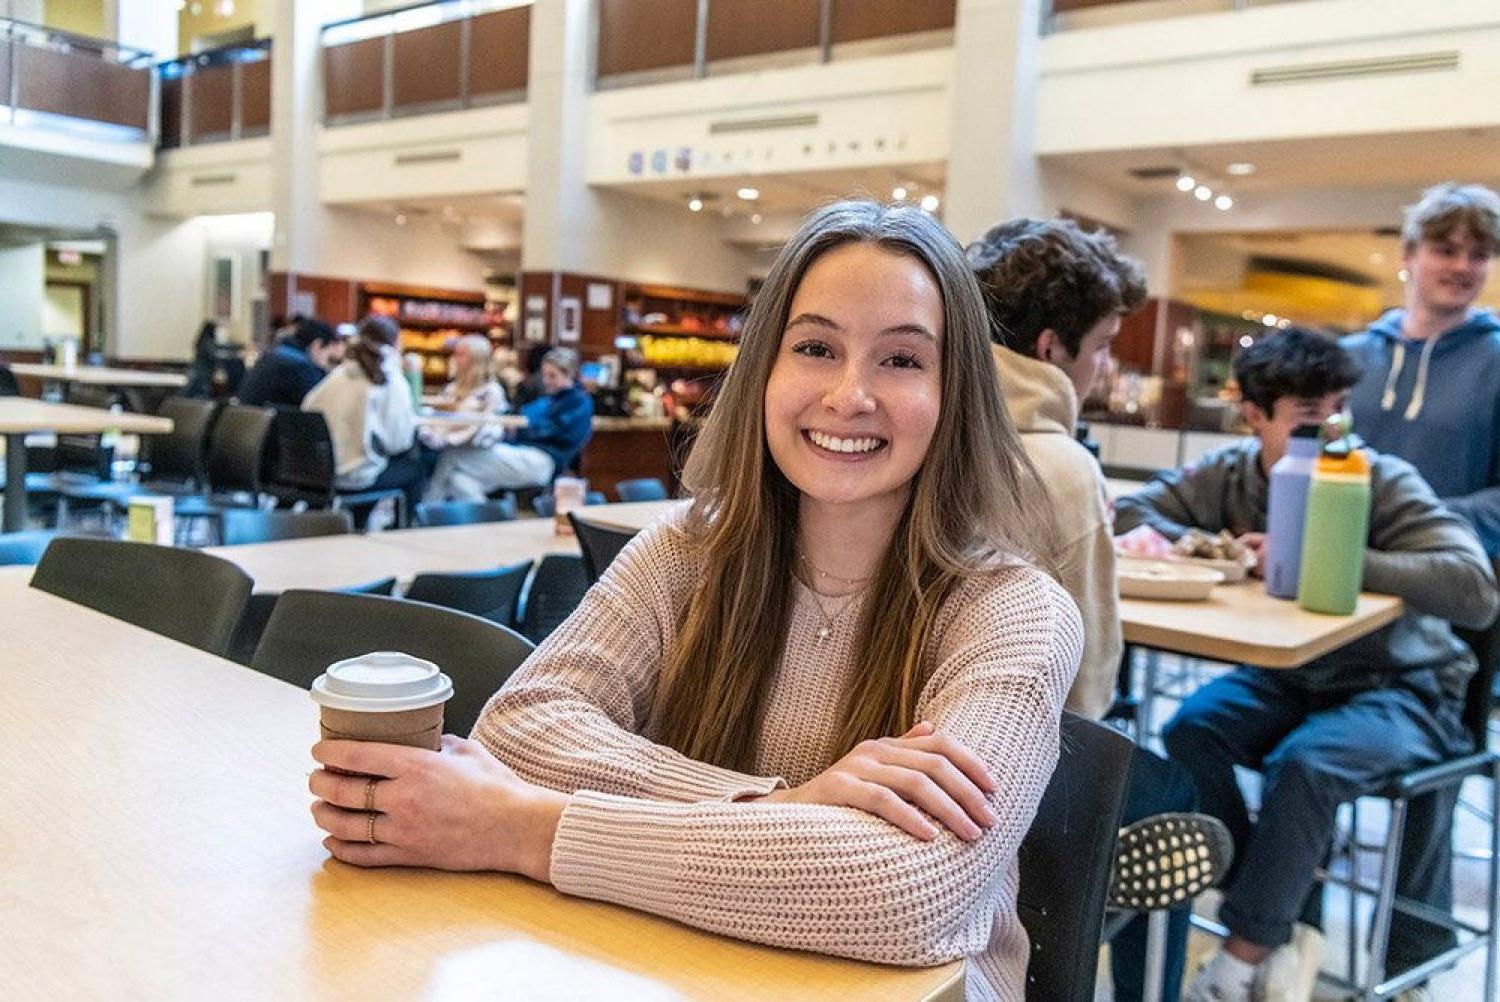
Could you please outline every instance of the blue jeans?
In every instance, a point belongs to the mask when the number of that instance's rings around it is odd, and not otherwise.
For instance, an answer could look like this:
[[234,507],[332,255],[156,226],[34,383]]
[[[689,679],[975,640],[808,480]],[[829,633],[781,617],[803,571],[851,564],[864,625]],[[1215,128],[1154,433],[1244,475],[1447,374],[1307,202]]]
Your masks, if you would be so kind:
[[[1198,797],[1191,774],[1180,765],[1138,747],[1133,754],[1121,824],[1126,825],[1157,814],[1198,811]],[[1148,926],[1148,916],[1139,914],[1110,941],[1111,971],[1115,999],[1119,1002],[1142,1002]],[[1178,1002],[1184,972],[1191,903],[1169,911],[1164,962],[1162,1002]]]
[[[1308,692],[1294,685],[1292,673],[1242,667],[1209,683],[1187,699],[1162,733],[1169,756],[1193,773],[1205,812],[1224,820],[1234,839],[1236,857],[1219,918],[1235,934],[1265,947],[1285,944],[1314,884],[1314,872],[1332,840],[1337,806],[1378,788],[1396,774],[1433,764],[1469,749],[1457,701],[1443,694],[1432,670],[1408,672],[1363,690],[1337,693]],[[1446,851],[1450,830],[1434,813],[1416,812],[1407,834],[1410,853],[1403,853],[1402,894],[1440,907],[1451,905],[1451,872]],[[1235,764],[1256,769],[1264,776],[1260,817],[1253,826],[1233,772]],[[1393,930],[1392,954],[1399,954],[1400,928]]]

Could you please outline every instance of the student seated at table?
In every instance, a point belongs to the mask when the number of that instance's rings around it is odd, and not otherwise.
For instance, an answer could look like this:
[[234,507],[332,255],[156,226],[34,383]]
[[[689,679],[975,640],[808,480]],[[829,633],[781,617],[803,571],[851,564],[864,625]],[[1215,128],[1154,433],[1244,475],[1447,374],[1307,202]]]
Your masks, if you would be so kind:
[[[371,314],[360,323],[354,342],[349,346],[346,360],[308,393],[301,408],[322,413],[327,421],[333,444],[337,489],[351,491],[402,489],[410,513],[423,494],[424,470],[415,447],[415,408],[398,352],[399,326],[389,317]],[[361,527],[369,512],[355,514]]]
[[526,419],[526,426],[516,431],[510,441],[479,441],[446,449],[439,458],[425,497],[428,501],[459,500],[483,500],[490,492],[546,485],[566,471],[567,464],[577,456],[592,434],[593,398],[577,383],[579,357],[571,348],[553,348],[546,355],[540,368],[545,394],[521,407],[520,415]]
[[[456,413],[501,414],[507,410],[506,394],[492,372],[493,347],[486,335],[470,334],[456,340],[450,355],[453,378],[442,390],[434,406],[436,410]],[[431,472],[444,449],[467,445],[486,447],[499,441],[503,435],[503,428],[497,424],[490,426],[475,424],[451,427],[425,426],[418,431],[425,467]]]
[[735,363],[687,464],[694,505],[676,521],[646,529],[622,552],[576,610],[488,704],[469,741],[445,737],[441,755],[396,746],[327,741],[313,748],[321,764],[390,778],[374,782],[320,770],[309,780],[329,851],[347,863],[517,871],[572,894],[608,900],[747,940],[895,964],[932,965],[967,956],[967,998],[1021,1000],[1029,945],[1016,911],[1018,851],[1058,757],[1060,714],[1083,644],[1077,609],[1062,589],[1023,556],[1053,531],[994,379],[982,299],[955,240],[918,208],[847,201],[816,211],[782,249],[752,309]]
[[[1460,718],[1467,681],[1477,667],[1472,653],[1453,633],[1448,622],[1477,627],[1489,623],[1500,604],[1491,567],[1466,520],[1443,507],[1416,471],[1402,460],[1370,451],[1372,503],[1362,587],[1402,598],[1407,608],[1400,620],[1292,671],[1241,666],[1189,696],[1162,733],[1169,755],[1194,773],[1205,811],[1223,819],[1235,837],[1237,855],[1219,917],[1232,936],[1189,986],[1187,999],[1232,1001],[1253,998],[1270,952],[1288,941],[1333,833],[1336,807],[1376,788],[1389,776],[1468,751],[1470,740]],[[1264,545],[1269,468],[1283,455],[1291,431],[1299,424],[1320,422],[1343,407],[1359,373],[1354,361],[1334,341],[1295,327],[1269,336],[1237,356],[1233,367],[1244,398],[1240,408],[1255,436],[1212,453],[1187,469],[1159,476],[1138,493],[1117,501],[1116,530],[1122,532],[1147,523],[1173,540],[1193,527],[1213,533],[1226,529],[1258,548]],[[1234,775],[1235,764],[1258,769],[1264,778],[1261,810],[1253,827]]]
[[[1108,232],[1087,233],[1072,221],[1017,219],[994,226],[966,250],[992,320],[993,353],[1004,400],[1027,453],[1046,486],[1052,509],[1063,530],[1053,557],[1061,583],[1078,604],[1086,630],[1080,671],[1067,699],[1067,709],[1095,719],[1101,718],[1112,705],[1123,650],[1110,513],[1102,473],[1096,460],[1075,438],[1080,405],[1102,379],[1122,317],[1143,304],[1147,290],[1139,263],[1121,254]],[[1160,814],[1195,811],[1198,799],[1189,773],[1159,756],[1138,748],[1133,758],[1122,824],[1136,823]],[[1122,1002],[1143,998],[1148,919],[1142,914],[1110,941],[1114,997]],[[1169,918],[1161,1002],[1177,1002],[1185,963],[1191,904],[1189,897]],[[1194,866],[1194,879],[1182,885],[1191,894],[1211,884],[1219,869]],[[1220,841],[1225,837],[1216,822],[1209,822]],[[1181,823],[1205,824],[1202,818]]]
[[314,318],[303,318],[292,332],[279,340],[255,362],[242,382],[237,395],[241,403],[254,406],[278,405],[299,408],[307,394],[334,368],[342,362],[345,350],[344,339],[328,324]]

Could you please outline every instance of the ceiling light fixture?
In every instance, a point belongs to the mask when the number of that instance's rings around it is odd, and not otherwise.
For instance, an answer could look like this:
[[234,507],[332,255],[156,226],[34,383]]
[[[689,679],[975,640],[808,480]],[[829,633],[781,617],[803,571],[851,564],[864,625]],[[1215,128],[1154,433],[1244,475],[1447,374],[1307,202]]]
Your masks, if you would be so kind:
[[701,198],[695,195],[688,200],[688,207],[691,212],[700,212],[703,207],[703,202]]
[[1265,326],[1276,326],[1279,319],[1275,314],[1268,313],[1263,316],[1262,321]]
[[902,201],[906,199],[908,194],[908,189],[904,186],[898,185],[891,191],[891,197],[893,201]]
[[1228,174],[1236,176],[1247,176],[1253,174],[1256,169],[1254,164],[1246,162],[1235,162],[1227,165],[1226,169]]
[[1176,188],[1182,192],[1189,192],[1197,186],[1197,182],[1192,176],[1184,174],[1179,176],[1176,181]]
[[1199,184],[1193,191],[1194,197],[1200,201],[1209,201],[1213,196],[1213,191],[1206,185]]
[[760,195],[759,190],[753,187],[740,187],[737,192],[737,196],[742,200],[749,201],[753,201],[758,199]]
[[753,213],[750,218],[752,224],[759,225],[762,221],[763,217],[760,213]]
[[919,204],[921,209],[929,213],[935,212],[940,207],[940,200],[936,194],[929,194],[922,197]]
[[397,213],[395,217],[395,223],[399,226],[404,226],[407,222],[407,216],[403,213]]
[[1234,204],[1233,200],[1229,195],[1221,194],[1214,199],[1214,206],[1220,210],[1226,211],[1232,208]]

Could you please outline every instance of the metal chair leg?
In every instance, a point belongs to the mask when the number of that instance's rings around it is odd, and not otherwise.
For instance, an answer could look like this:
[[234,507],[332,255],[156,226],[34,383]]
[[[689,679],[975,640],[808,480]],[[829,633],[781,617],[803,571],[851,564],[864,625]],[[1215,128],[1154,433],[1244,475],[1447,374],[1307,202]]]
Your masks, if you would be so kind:
[[1489,912],[1486,932],[1485,963],[1485,980],[1482,995],[1484,1002],[1494,1002],[1496,989],[1495,982],[1497,962],[1500,952],[1500,765],[1491,772],[1491,803],[1490,848],[1488,898]]
[[1359,984],[1358,967],[1358,892],[1360,859],[1358,798],[1350,803],[1350,822],[1351,832],[1346,849],[1350,882],[1347,888],[1347,975],[1350,984]]
[[1374,912],[1369,959],[1361,999],[1374,999],[1373,989],[1384,980],[1390,927],[1394,905],[1398,861],[1402,845],[1407,804],[1403,799],[1391,800],[1389,829],[1382,861],[1379,889]]
[[1159,1002],[1163,997],[1164,971],[1167,928],[1170,913],[1162,908],[1149,912],[1146,954],[1143,975],[1143,989],[1142,998],[1148,1002]]

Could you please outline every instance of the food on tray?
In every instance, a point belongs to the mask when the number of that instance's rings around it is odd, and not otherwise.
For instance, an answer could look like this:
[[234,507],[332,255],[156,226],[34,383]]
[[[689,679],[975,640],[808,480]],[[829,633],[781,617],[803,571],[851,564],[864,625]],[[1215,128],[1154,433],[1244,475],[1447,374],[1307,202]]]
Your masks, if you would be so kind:
[[1140,525],[1115,539],[1115,550],[1122,555],[1152,559],[1162,559],[1172,554],[1172,542],[1148,525]]
[[1254,554],[1226,530],[1222,530],[1216,535],[1210,535],[1198,529],[1190,529],[1172,545],[1172,554],[1186,558],[1236,562],[1249,566],[1255,563]]

